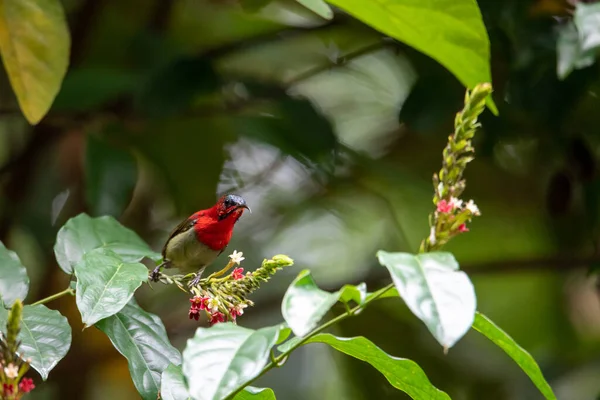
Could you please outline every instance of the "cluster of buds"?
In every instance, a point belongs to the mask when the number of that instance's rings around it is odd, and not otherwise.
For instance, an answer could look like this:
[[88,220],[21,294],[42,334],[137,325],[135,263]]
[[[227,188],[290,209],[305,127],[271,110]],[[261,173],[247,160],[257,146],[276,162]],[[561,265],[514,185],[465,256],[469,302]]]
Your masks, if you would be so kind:
[[24,360],[18,355],[17,351],[20,344],[17,338],[20,328],[20,324],[23,306],[22,301],[16,300],[9,313],[6,329],[6,334],[0,331],[0,353],[2,357],[0,361],[0,381],[1,387],[0,394],[0,398],[4,400],[16,400],[21,399],[23,395],[32,391],[35,387],[32,379],[24,377],[30,366],[28,360]]
[[220,277],[244,260],[243,253],[234,251],[226,267],[222,270],[202,280],[190,289],[194,296],[190,300],[189,318],[199,320],[201,311],[205,312],[211,325],[227,321],[236,322],[237,317],[243,315],[244,309],[255,304],[246,297],[254,291],[259,288],[261,282],[267,282],[273,274],[284,267],[293,265],[293,260],[286,255],[278,255],[269,260],[263,260],[261,267],[252,272],[244,273],[244,269],[240,267],[234,268],[232,272],[224,277]]
[[439,249],[453,237],[457,235],[468,231],[467,224],[471,221],[472,217],[480,215],[479,209],[472,200],[465,202],[459,198],[467,185],[462,177],[467,164],[474,159],[474,149],[472,145],[472,140],[477,129],[481,125],[476,121],[484,109],[486,99],[490,94],[492,90],[490,83],[485,83],[476,86],[473,90],[466,92],[463,110],[456,115],[455,122],[455,132],[449,136],[447,144],[443,151],[443,158],[442,167],[438,174],[434,174],[433,181],[435,191],[433,200],[436,210],[429,216],[430,234],[421,244],[420,252],[433,251]]

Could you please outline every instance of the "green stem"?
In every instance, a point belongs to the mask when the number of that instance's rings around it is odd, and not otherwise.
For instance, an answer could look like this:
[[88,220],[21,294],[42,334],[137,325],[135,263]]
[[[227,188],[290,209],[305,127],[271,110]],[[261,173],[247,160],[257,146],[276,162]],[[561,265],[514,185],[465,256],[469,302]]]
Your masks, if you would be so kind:
[[54,300],[64,296],[68,294],[70,295],[74,295],[75,294],[75,290],[71,288],[68,288],[64,290],[55,294],[42,299],[32,304],[32,306],[43,304]]
[[360,305],[358,305],[343,314],[339,315],[313,330],[304,337],[297,343],[291,347],[287,351],[282,353],[267,364],[257,376],[249,380],[242,385],[234,392],[225,399],[226,400],[233,399],[239,392],[273,368],[282,365],[282,361],[287,359],[288,355],[311,338],[322,331],[339,322],[353,315],[358,311],[365,308],[367,305],[376,300],[388,291],[394,287],[393,283],[379,290],[376,295],[370,298]]

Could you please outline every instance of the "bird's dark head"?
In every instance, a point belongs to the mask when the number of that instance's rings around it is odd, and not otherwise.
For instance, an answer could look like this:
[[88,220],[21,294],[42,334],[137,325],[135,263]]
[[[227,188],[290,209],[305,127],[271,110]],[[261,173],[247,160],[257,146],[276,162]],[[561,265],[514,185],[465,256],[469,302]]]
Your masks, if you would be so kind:
[[251,212],[250,208],[247,205],[245,200],[241,197],[237,195],[229,194],[221,197],[217,203],[217,213],[219,221],[232,217],[236,220],[242,215],[245,209],[249,210]]

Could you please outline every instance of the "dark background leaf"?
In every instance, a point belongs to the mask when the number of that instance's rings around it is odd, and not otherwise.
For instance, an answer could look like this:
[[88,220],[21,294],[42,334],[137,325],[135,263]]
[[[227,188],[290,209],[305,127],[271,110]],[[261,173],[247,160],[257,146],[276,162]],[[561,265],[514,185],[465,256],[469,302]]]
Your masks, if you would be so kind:
[[86,147],[86,198],[92,210],[93,216],[109,215],[116,217],[120,216],[130,201],[137,181],[137,167],[135,157],[126,149],[112,146],[94,135],[88,135]]

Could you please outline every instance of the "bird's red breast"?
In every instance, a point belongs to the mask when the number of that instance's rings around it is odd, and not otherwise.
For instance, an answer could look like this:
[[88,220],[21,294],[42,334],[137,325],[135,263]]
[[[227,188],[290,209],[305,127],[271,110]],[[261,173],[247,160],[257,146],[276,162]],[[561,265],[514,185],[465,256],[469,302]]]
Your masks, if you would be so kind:
[[210,209],[197,212],[190,218],[195,219],[194,230],[199,241],[214,250],[219,251],[223,250],[228,244],[232,236],[234,225],[241,215],[242,211],[241,209],[237,215],[233,214],[226,218],[221,220],[219,220],[216,208],[218,206],[215,206]]

